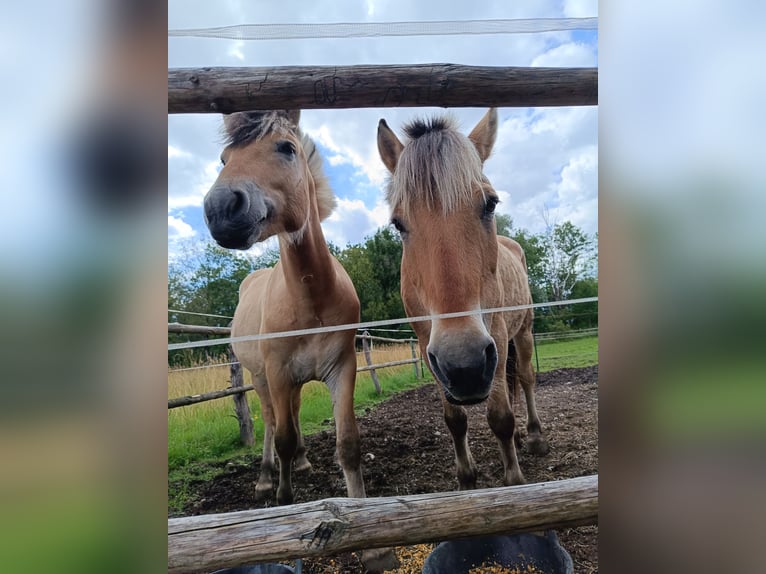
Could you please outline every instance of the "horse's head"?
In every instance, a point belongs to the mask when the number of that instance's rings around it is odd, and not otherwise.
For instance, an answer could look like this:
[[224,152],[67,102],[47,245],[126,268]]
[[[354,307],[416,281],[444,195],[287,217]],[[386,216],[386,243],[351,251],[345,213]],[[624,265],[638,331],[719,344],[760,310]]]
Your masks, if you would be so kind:
[[223,168],[204,200],[205,221],[214,239],[223,247],[243,250],[278,233],[300,234],[310,215],[312,193],[328,191],[320,196],[318,208],[320,218],[328,216],[335,202],[321,169],[321,160],[312,141],[300,132],[298,126],[300,110],[288,111],[259,111],[234,113],[223,118],[227,144],[221,155]]
[[[482,171],[483,163],[490,154],[496,137],[497,112],[492,108],[467,137],[457,132],[450,118],[437,118],[430,121],[416,121],[404,127],[408,138],[403,145],[382,119],[378,127],[378,147],[382,160],[391,173],[387,196],[392,212],[391,221],[401,234],[403,249],[401,272],[401,288],[403,301],[409,316],[477,310],[501,306],[502,294],[497,275],[498,250],[494,214],[498,198]],[[456,404],[470,404],[482,401],[488,396],[498,363],[498,350],[492,335],[492,322],[503,319],[479,315],[438,320],[413,324],[421,341],[427,340],[427,357],[432,370],[445,389],[447,399]]]

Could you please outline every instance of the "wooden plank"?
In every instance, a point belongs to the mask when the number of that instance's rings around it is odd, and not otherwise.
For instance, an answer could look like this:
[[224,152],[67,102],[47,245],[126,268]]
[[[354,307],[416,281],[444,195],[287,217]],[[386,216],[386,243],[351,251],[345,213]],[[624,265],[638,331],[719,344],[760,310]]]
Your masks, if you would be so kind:
[[253,390],[253,385],[246,385],[244,386],[235,388],[231,387],[226,389],[188,396],[171,399],[168,400],[168,409],[180,407],[216,399],[239,393],[244,393]]
[[215,335],[230,335],[231,331],[230,327],[217,327],[213,326],[191,325],[176,323],[168,323],[168,333],[192,334]]
[[[234,402],[235,412],[238,420],[240,433],[240,439],[243,445],[248,446],[253,446],[255,441],[253,422],[246,394],[244,392],[237,393],[232,396]],[[244,380],[242,366],[239,362],[230,345],[228,351],[230,362],[230,382],[231,388],[244,388]]]
[[376,392],[379,396],[382,392],[375,368],[377,366],[372,364],[370,342],[370,334],[366,331],[362,335],[363,351],[368,366],[366,368],[362,367],[357,369],[357,373],[363,370],[369,370]]
[[594,524],[598,523],[598,475],[511,487],[405,496],[360,499],[334,498],[294,505],[229,513],[168,519],[168,572],[175,573],[209,572],[217,569],[245,564],[327,555],[368,548],[408,545],[480,535],[507,534]]
[[168,113],[228,113],[258,109],[316,109],[410,107],[526,107],[598,105],[598,68],[566,68],[470,66],[438,63],[415,65],[390,65],[180,68],[168,69]]
[[382,363],[378,364],[370,365],[366,367],[361,367],[357,368],[357,372],[389,367],[410,364],[418,361],[415,359],[407,359],[405,360],[401,360]]

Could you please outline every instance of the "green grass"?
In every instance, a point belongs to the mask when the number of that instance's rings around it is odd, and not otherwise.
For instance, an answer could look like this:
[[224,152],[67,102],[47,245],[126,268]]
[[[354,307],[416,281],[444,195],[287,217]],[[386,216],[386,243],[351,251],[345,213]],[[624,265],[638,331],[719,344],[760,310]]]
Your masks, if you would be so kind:
[[533,358],[533,365],[540,373],[561,368],[567,368],[584,367],[598,364],[598,336],[593,336],[555,341],[537,341],[537,354]]
[[[257,395],[251,392],[247,394],[253,419],[256,442],[254,449],[242,447],[239,442],[238,424],[230,401],[215,401],[216,408],[211,408],[209,403],[201,403],[170,411],[168,426],[168,468],[170,472],[200,460],[217,461],[240,455],[262,452],[263,422],[260,416],[260,406]],[[355,390],[355,409],[359,412],[404,390],[416,387],[425,381],[415,379],[411,366],[406,368],[382,370],[379,374],[382,390],[381,395],[377,394],[369,377],[360,377]],[[331,396],[325,384],[312,381],[303,387],[300,416],[302,433],[311,434],[333,426]]]

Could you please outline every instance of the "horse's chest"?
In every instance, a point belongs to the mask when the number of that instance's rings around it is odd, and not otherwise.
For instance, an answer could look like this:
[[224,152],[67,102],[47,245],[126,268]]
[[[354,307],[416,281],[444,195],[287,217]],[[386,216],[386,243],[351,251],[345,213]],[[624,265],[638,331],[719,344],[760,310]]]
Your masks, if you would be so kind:
[[311,380],[327,380],[334,368],[339,363],[339,349],[336,341],[331,338],[311,337],[304,337],[290,354],[286,366],[291,379],[298,384],[303,384]]

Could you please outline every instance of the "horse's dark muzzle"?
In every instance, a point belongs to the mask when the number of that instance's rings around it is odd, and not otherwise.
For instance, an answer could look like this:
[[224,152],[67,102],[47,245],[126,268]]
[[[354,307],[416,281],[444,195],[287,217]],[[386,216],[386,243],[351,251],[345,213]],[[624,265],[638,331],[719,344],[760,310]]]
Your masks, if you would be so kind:
[[244,183],[237,186],[232,186],[225,184],[216,184],[207,194],[204,201],[204,219],[213,239],[223,248],[244,250],[251,247],[255,242],[259,241],[262,229],[269,217],[270,210],[262,192],[253,184]]
[[447,400],[452,404],[463,405],[475,404],[484,401],[488,397],[497,366],[498,360],[497,351],[493,340],[482,351],[470,356],[450,357],[445,353],[438,354],[428,351],[428,358],[432,369],[437,378],[443,386]]

